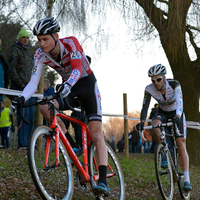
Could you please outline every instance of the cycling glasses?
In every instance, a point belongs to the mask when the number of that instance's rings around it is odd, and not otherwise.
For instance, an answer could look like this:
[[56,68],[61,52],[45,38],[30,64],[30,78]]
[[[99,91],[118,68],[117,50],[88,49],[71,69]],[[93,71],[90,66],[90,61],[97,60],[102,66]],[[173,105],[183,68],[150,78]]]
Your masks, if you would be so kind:
[[160,77],[156,79],[151,79],[151,80],[154,84],[156,82],[160,82],[163,78],[164,77]]

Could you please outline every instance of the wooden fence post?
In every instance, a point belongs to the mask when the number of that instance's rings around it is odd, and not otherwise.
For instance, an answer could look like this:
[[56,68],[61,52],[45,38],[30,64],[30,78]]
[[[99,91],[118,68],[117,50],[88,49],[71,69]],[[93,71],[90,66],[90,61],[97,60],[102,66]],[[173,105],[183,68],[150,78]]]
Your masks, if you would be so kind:
[[[43,87],[44,83],[44,67],[43,70],[40,80],[38,87],[38,93],[43,94],[43,90],[44,86]],[[40,111],[40,105],[38,105],[38,110],[37,121],[37,125],[42,125],[43,123],[43,117]],[[38,141],[38,144],[37,144],[41,149],[42,147],[42,137],[40,137]]]
[[[125,157],[129,158],[129,147],[128,132],[128,119],[124,118],[124,133],[125,149]],[[128,116],[127,105],[127,94],[125,93],[124,92],[123,97],[124,112],[124,116]]]

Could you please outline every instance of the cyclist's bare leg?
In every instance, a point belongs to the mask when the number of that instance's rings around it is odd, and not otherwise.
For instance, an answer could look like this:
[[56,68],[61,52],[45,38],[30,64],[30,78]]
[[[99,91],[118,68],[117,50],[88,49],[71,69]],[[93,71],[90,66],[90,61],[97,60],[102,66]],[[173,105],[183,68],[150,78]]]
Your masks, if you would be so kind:
[[[161,142],[160,137],[161,132],[160,128],[153,128],[152,130],[154,139],[157,144]],[[161,124],[161,121],[157,119],[154,119],[151,124],[154,125]]]
[[96,147],[97,152],[98,166],[103,165],[107,166],[107,162],[108,158],[107,154],[107,150],[106,146],[102,129],[102,123],[99,121],[90,121],[88,125],[89,127],[90,134],[93,142]]
[[[50,111],[48,109],[48,104],[44,104],[46,105],[40,105],[40,110],[43,116],[46,120],[48,122],[50,122]],[[68,132],[67,131],[66,127],[62,120],[58,117],[57,116],[57,120],[60,126],[64,133]],[[59,104],[58,104],[57,100],[54,100],[55,104],[55,107],[58,108],[59,108]]]
[[189,170],[189,158],[186,148],[186,139],[182,137],[179,138],[178,139],[177,137],[176,142],[180,156],[180,164],[182,168],[183,171],[187,170],[188,172]]

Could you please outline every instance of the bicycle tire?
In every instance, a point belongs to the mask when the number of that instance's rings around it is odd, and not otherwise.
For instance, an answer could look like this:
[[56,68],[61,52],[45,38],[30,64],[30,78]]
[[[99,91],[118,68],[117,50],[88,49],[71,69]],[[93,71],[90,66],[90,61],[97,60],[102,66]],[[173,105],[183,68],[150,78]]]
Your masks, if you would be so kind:
[[[166,154],[164,151],[164,146],[161,144],[157,144],[155,148],[155,166],[156,176],[158,184],[158,185],[162,198],[166,200],[172,200],[173,198],[174,191],[173,174],[170,160],[168,154],[167,155]],[[164,169],[164,168],[161,167],[162,159],[163,155],[165,155],[166,155],[168,165],[168,167]]]
[[186,193],[183,189],[184,183],[184,174],[182,172],[181,165],[180,167],[178,160],[179,162],[179,154],[177,150],[176,153],[177,161],[176,165],[176,169],[179,175],[178,186],[181,198],[185,200],[189,200],[190,199],[191,191],[187,192]]
[[[113,171],[113,172],[109,169],[109,166],[107,169],[107,184],[111,192],[110,196],[104,199],[121,200],[124,200],[125,198],[125,189],[123,173],[119,162],[117,157],[112,148],[106,143],[107,150],[108,154],[108,163],[111,167]],[[89,162],[89,170],[90,176],[93,177],[96,175],[98,175],[98,171],[96,153],[96,148],[91,141],[89,148],[89,154],[88,158]],[[98,181],[94,181],[93,178],[92,178],[91,185],[92,187],[96,185]],[[114,175],[109,177],[108,178],[109,174],[113,173],[114,172]],[[103,199],[105,198],[103,197],[98,197],[95,199]]]
[[[74,183],[72,167],[70,161],[68,154],[61,140],[59,146],[59,157],[60,163],[58,166],[54,166],[56,157],[55,154],[55,143],[54,136],[50,133],[51,129],[47,126],[42,125],[35,128],[31,133],[29,138],[28,151],[28,162],[30,170],[31,175],[34,183],[42,199],[47,200],[59,199],[66,200],[71,200],[73,195],[74,187]],[[46,148],[45,150],[47,136],[50,140],[50,149],[49,154],[48,163],[49,169],[44,169],[45,156]]]

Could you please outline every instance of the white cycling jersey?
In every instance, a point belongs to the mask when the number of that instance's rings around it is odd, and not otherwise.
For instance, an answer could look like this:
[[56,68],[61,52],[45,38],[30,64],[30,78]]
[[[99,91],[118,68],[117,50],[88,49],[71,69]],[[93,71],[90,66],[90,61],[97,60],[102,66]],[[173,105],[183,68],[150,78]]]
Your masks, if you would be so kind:
[[182,115],[183,111],[183,107],[182,92],[180,84],[177,80],[169,79],[167,79],[165,80],[166,84],[166,91],[164,95],[162,95],[160,91],[156,89],[153,83],[149,84],[145,89],[145,93],[143,103],[143,107],[141,113],[141,120],[146,120],[147,113],[151,98],[151,96],[158,102],[160,109],[166,112],[175,111],[176,109],[176,115],[177,113],[180,117]]

